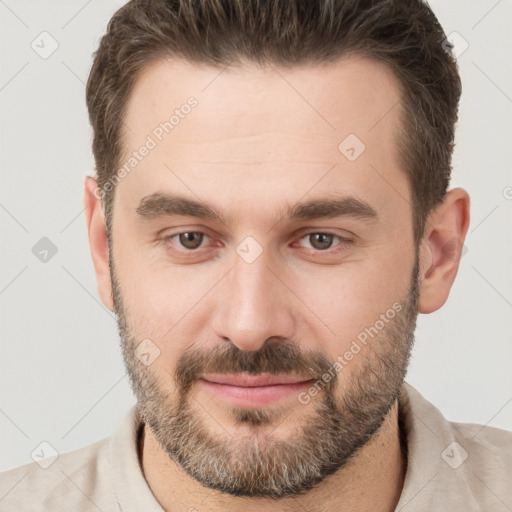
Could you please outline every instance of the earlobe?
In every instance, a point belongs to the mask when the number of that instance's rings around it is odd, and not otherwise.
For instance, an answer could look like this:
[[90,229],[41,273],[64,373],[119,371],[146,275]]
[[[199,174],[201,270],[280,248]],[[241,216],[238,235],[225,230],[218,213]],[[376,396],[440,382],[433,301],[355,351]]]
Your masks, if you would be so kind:
[[427,220],[420,253],[421,262],[420,291],[418,302],[418,312],[423,313],[431,313],[443,306],[447,299],[457,273],[464,246],[464,242],[469,224],[469,195],[462,189],[458,188],[447,192],[442,203],[429,216]]
[[112,286],[110,273],[108,240],[104,215],[96,179],[88,175],[85,180],[84,195],[84,203],[86,222],[89,242],[91,254],[95,270],[96,280],[99,294],[103,303],[109,310],[114,311],[112,292]]

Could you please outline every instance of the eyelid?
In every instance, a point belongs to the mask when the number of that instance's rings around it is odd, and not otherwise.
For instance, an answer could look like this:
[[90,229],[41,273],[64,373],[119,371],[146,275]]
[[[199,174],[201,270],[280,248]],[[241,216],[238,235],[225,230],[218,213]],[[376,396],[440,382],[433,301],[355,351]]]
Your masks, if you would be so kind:
[[294,236],[301,238],[307,235],[314,234],[318,234],[318,233],[331,235],[340,237],[340,238],[353,240],[357,236],[352,233],[346,230],[341,230],[343,234],[336,231],[340,228],[330,228],[307,227],[299,229]]
[[[213,241],[213,237],[207,232],[202,230],[196,229],[188,229],[190,230],[185,229],[172,234],[164,235],[161,240],[165,243],[167,243],[173,238],[186,233],[201,234]],[[203,250],[207,247],[207,245],[204,247],[200,247],[196,249],[190,249],[182,248],[177,250],[183,253],[183,252],[193,254],[198,253]],[[204,238],[202,242],[204,244]]]
[[311,253],[318,254],[331,255],[336,254],[342,251],[346,248],[346,244],[353,244],[354,240],[351,238],[333,232],[328,230],[312,230],[301,234],[298,238],[298,243],[299,245],[301,240],[313,234],[321,234],[334,237],[339,239],[341,241],[337,244],[335,244],[331,247],[324,250],[317,249],[299,246],[305,250]]

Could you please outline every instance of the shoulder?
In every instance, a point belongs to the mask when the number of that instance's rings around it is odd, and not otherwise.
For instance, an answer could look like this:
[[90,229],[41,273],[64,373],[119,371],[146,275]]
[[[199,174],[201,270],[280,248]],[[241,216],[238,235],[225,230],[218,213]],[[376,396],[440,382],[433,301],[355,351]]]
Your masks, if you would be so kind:
[[[490,475],[497,487],[503,486],[509,494],[511,485],[506,477],[511,478],[512,474],[512,432],[497,428],[479,424],[469,423],[449,422],[455,442],[461,447],[463,457],[468,463],[474,474]],[[444,456],[449,456],[448,451]]]
[[[444,416],[433,404],[428,401],[414,388],[406,382],[405,387],[407,392],[409,413],[413,414],[414,418],[409,419],[419,431],[419,427],[426,427],[443,444],[450,441],[460,445],[460,458],[471,462],[478,465],[491,461],[496,464],[512,469],[512,431],[475,423],[466,423],[451,421]],[[455,457],[458,453],[452,451],[447,444],[447,452],[442,455],[449,459],[451,455]],[[451,448],[458,449],[455,444]],[[458,459],[451,464],[456,465]]]
[[410,452],[408,475],[406,473],[407,498],[416,504],[423,503],[436,510],[453,510],[462,507],[467,511],[478,510],[512,510],[512,487],[509,482],[512,472],[512,432],[506,430],[479,424],[450,421],[429,401],[407,382],[404,387],[406,393],[401,403],[404,407],[404,416]]
[[57,512],[61,510],[101,510],[105,512],[113,510],[114,496],[112,489],[109,462],[109,445],[112,438],[108,437],[94,443],[74,451],[58,454],[56,458],[46,458],[0,473],[0,512],[6,512],[24,510],[36,511],[51,510]]
[[[448,428],[451,433],[450,441],[442,451],[441,456],[443,462],[442,469],[439,474],[439,493],[436,499],[455,493],[460,495],[453,497],[454,503],[463,503],[467,510],[510,510],[512,506],[512,432],[501,429],[479,424],[448,421]],[[461,493],[466,495],[465,501],[461,501]]]

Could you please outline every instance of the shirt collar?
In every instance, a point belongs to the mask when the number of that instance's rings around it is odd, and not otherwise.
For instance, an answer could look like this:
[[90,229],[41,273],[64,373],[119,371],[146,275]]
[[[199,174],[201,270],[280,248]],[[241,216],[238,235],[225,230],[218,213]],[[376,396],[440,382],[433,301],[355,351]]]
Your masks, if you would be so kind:
[[113,483],[119,506],[123,512],[162,512],[163,508],[159,504],[152,492],[144,476],[138,453],[138,442],[140,429],[144,426],[136,403],[127,413],[117,433],[112,437],[110,445],[110,458]]
[[432,498],[444,463],[441,457],[441,453],[453,440],[453,431],[449,423],[435,406],[424,398],[410,383],[404,382],[399,400],[399,421],[407,442],[407,467],[402,492],[396,508],[397,512],[405,509],[410,510],[426,510],[432,502]]

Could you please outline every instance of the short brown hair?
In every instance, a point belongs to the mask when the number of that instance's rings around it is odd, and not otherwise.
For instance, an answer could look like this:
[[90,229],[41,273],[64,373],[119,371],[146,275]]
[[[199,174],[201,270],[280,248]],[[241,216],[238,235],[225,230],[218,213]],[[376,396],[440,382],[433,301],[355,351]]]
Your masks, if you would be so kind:
[[461,84],[456,61],[446,50],[446,35],[427,3],[421,0],[131,0],[114,14],[95,54],[86,89],[86,100],[93,131],[93,151],[96,164],[97,178],[109,231],[114,190],[106,190],[105,186],[115,173],[122,151],[123,117],[128,99],[137,78],[152,61],[171,56],[182,57],[192,62],[209,64],[218,67],[246,62],[269,63],[285,67],[305,64],[327,63],[347,54],[357,54],[377,59],[389,65],[399,80],[402,91],[401,111],[402,125],[398,140],[402,167],[409,177],[412,194],[413,227],[416,243],[422,239],[427,214],[444,198],[450,179],[451,161]]

